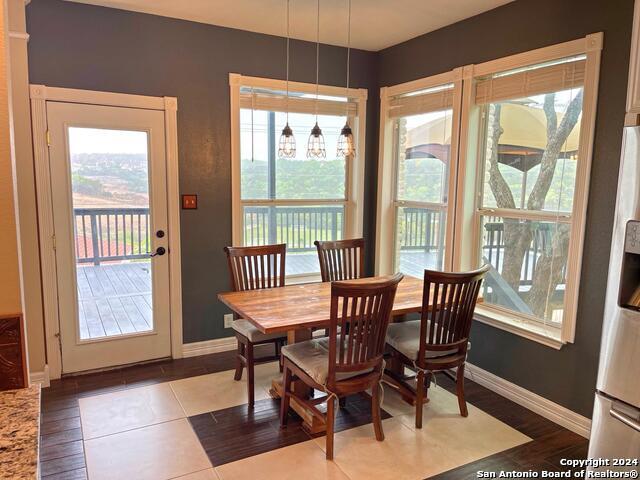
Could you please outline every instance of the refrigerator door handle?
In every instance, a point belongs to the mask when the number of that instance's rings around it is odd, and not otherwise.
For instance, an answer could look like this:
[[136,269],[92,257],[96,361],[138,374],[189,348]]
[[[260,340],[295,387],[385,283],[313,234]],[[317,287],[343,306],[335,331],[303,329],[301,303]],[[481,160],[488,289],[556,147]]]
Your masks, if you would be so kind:
[[617,411],[612,408],[609,412],[611,416],[620,421],[629,427],[639,432],[640,432],[640,422],[637,421]]

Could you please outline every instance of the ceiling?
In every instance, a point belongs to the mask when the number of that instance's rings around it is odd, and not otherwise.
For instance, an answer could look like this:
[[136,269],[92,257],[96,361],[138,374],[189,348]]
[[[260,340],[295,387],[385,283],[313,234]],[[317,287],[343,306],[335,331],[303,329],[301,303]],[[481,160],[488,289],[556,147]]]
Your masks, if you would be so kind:
[[[352,47],[375,51],[391,46],[508,3],[513,0],[352,0]],[[188,20],[261,33],[284,36],[286,32],[286,0],[70,0],[66,0]],[[320,0],[320,41],[327,44],[347,46],[347,0]],[[315,42],[316,28],[316,0],[290,0],[291,37]]]

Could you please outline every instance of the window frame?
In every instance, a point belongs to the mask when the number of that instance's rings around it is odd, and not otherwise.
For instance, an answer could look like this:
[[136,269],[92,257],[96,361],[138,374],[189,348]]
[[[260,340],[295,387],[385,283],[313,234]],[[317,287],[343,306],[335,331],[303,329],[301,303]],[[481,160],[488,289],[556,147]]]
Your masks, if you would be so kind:
[[[478,176],[484,171],[484,157],[481,147],[481,106],[474,104],[475,84],[477,80],[498,73],[578,55],[586,55],[582,116],[579,138],[578,162],[572,212],[569,217],[560,215],[560,220],[571,224],[567,266],[567,282],[565,288],[565,309],[561,328],[552,327],[500,307],[478,304],[475,318],[482,322],[557,349],[568,343],[574,343],[590,176],[592,158],[601,53],[604,35],[600,32],[574,40],[474,65],[467,65],[445,73],[381,89],[377,224],[376,229],[376,274],[387,274],[394,270],[388,258],[394,244],[389,242],[390,234],[395,228],[389,206],[394,195],[395,179],[390,183],[393,172],[393,130],[390,126],[389,98],[400,93],[454,81],[461,81],[461,90],[457,158],[453,153],[454,136],[452,131],[451,175],[455,163],[456,186],[449,191],[447,229],[451,228],[450,263],[445,264],[445,270],[466,270],[478,267],[481,235],[480,219],[482,212],[500,216],[501,209],[482,209],[482,183]],[[558,221],[557,213],[518,211],[516,216],[539,220],[547,218]]]
[[[256,199],[242,200],[241,195],[241,133],[240,129],[241,91],[243,87],[281,91],[285,91],[287,86],[286,81],[266,78],[247,76],[236,73],[229,73],[230,97],[231,139],[232,216],[232,245],[244,245],[243,226],[244,221],[243,206],[293,206],[340,205],[344,206],[344,238],[362,237],[363,227],[363,218],[366,118],[367,89],[348,89],[342,87],[318,85],[318,95],[348,97],[351,102],[356,104],[357,114],[348,117],[353,130],[356,143],[356,157],[346,160],[345,181],[345,199]],[[286,283],[302,283],[320,280],[320,273],[286,275]],[[316,94],[316,84],[289,81],[289,91]],[[306,147],[306,139],[298,139],[298,148]],[[286,99],[282,98],[284,112]],[[315,98],[309,101],[315,103]]]
[[[380,123],[380,154],[378,168],[378,192],[376,234],[375,269],[376,275],[390,274],[396,269],[397,221],[397,213],[399,208],[407,207],[426,208],[437,210],[441,209],[446,212],[445,251],[443,266],[445,270],[451,270],[453,262],[454,211],[456,194],[458,146],[459,140],[462,92],[462,68],[453,71],[389,87],[382,87],[380,93],[381,104]],[[390,117],[389,112],[390,103],[393,97],[450,84],[453,85],[452,120],[449,173],[446,207],[434,203],[408,200],[398,200],[397,195],[397,172],[398,160],[396,126],[397,117]],[[445,111],[444,110],[426,110],[422,113]]]

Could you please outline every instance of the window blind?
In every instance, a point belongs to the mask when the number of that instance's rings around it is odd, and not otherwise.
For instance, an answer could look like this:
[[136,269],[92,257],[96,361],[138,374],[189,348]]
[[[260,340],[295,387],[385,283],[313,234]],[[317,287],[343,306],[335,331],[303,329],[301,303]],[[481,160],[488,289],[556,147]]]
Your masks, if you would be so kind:
[[[271,94],[253,92],[241,92],[240,97],[240,108],[248,109],[285,112],[287,109],[287,99],[285,95]],[[326,115],[345,116],[348,111],[349,116],[357,116],[357,103],[353,102],[344,102],[332,100],[321,99],[317,101],[317,113],[320,115]],[[316,102],[315,98],[311,98],[289,97],[288,104],[288,111],[294,113],[299,113],[316,114]]]
[[445,110],[453,107],[453,95],[454,89],[452,87],[417,95],[404,95],[391,98],[389,104],[389,117],[399,117]]
[[565,90],[578,87],[584,84],[586,60],[582,59],[568,62],[522,71],[516,73],[503,75],[495,75],[489,78],[476,81],[475,100],[476,104],[490,103]]

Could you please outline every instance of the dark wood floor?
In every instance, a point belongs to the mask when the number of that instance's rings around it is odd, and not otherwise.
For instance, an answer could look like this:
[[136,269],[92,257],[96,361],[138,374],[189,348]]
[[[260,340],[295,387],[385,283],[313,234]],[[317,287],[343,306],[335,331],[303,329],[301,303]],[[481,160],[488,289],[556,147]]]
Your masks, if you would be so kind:
[[[234,351],[215,354],[178,360],[170,360],[111,371],[67,378],[51,382],[51,387],[43,390],[42,401],[41,446],[40,456],[42,478],[47,480],[58,479],[86,479],[86,473],[78,404],[78,399],[82,397],[232,369]],[[467,401],[533,439],[528,443],[433,477],[439,479],[477,479],[477,471],[519,470],[560,470],[559,459],[564,458],[585,458],[587,453],[587,440],[506,399],[467,379],[466,386]],[[276,434],[272,417],[277,410],[277,401],[265,400],[258,403],[262,416],[257,427]],[[205,443],[207,428],[214,428],[206,415],[191,418],[193,428],[200,431],[201,442]],[[345,427],[360,424],[363,420],[358,414],[358,399],[349,402],[352,414],[343,414]],[[224,458],[229,461],[230,450],[211,443],[208,453],[212,458]],[[246,406],[223,410],[222,420],[231,419],[238,415],[246,414]],[[242,432],[233,432],[233,421],[219,423],[217,427],[234,436],[240,436]],[[300,439],[274,435],[271,442],[297,443]],[[438,384],[453,392],[454,384],[444,377],[438,380]]]

